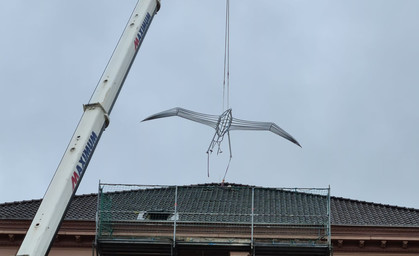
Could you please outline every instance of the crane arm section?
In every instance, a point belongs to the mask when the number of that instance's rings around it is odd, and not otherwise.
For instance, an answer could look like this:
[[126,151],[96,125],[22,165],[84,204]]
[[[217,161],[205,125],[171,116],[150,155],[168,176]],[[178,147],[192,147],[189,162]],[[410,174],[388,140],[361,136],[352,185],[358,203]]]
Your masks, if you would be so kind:
[[84,112],[65,152],[50,183],[39,208],[18,251],[16,256],[42,256],[47,255],[61,223],[84,174],[88,164],[103,132],[109,123],[109,115],[121,89],[125,79],[133,62],[151,22],[160,7],[160,0],[140,0],[136,5],[128,23],[88,104],[84,105]]

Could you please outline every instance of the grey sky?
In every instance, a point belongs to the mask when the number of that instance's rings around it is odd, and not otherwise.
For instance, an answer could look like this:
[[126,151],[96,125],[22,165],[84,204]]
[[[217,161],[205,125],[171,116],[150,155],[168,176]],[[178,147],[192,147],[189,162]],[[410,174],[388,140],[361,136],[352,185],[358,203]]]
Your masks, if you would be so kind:
[[[419,208],[418,192],[419,168],[419,15],[419,2],[414,0],[338,1],[258,0],[231,0],[231,56],[230,101],[234,116],[241,119],[275,122],[302,143],[303,149],[269,132],[231,131],[233,156],[227,182],[276,187],[331,187],[332,195],[387,204]],[[1,95],[2,118],[0,152],[0,202],[37,199],[43,196],[82,113],[82,104],[87,103],[106,65],[136,2],[132,0],[119,1],[111,0],[40,1],[4,0],[0,3],[0,68],[2,76]],[[77,193],[96,193],[98,182],[148,184],[195,184],[221,181],[228,158],[228,145],[223,143],[224,154],[211,156],[211,176],[206,176],[206,151],[214,132],[211,128],[179,118],[170,118],[141,123],[142,119],[157,112],[178,106],[209,114],[220,114],[222,110],[222,94],[225,0],[162,0],[162,8],[153,21],[111,115],[111,123],[103,135]]]

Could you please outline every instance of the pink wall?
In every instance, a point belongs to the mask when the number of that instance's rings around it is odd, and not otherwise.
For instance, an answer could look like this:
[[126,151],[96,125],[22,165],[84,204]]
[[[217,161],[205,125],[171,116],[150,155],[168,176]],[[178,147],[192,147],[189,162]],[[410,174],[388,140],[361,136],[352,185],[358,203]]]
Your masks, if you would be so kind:
[[[77,248],[71,247],[73,248],[54,248],[50,250],[49,256],[92,256],[92,248]],[[0,256],[15,256],[17,252],[18,248],[19,247],[1,247],[0,250]]]

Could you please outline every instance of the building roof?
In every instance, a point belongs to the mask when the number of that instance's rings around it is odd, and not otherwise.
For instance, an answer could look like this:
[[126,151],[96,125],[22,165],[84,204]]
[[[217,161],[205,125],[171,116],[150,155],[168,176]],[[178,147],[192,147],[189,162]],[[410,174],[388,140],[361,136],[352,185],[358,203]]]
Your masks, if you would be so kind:
[[150,220],[154,218],[162,218],[168,220],[175,218],[179,221],[187,222],[232,223],[250,223],[253,219],[254,223],[267,224],[296,224],[315,225],[328,223],[328,189],[289,189],[267,188],[229,184],[222,186],[218,184],[205,184],[207,185],[177,186],[145,188],[136,189],[128,191],[108,193],[104,192],[101,197],[100,212],[106,213],[109,220],[129,221],[136,220]]
[[[273,222],[278,221],[274,216],[292,216],[297,212],[302,216],[316,216],[324,214],[327,210],[324,206],[326,197],[321,195],[275,188],[256,187],[247,185],[229,184],[222,186],[218,184],[205,184],[201,185],[178,186],[178,199],[177,204],[178,210],[186,213],[207,212],[218,212],[223,211],[234,217],[234,221],[244,221],[243,209],[251,209],[251,200],[249,196],[252,192],[252,188],[256,188],[254,195],[254,214],[260,216],[258,221],[257,217],[254,222]],[[419,209],[414,209],[380,204],[336,197],[330,197],[331,225],[371,226],[419,227]],[[174,207],[174,186],[170,187],[163,187],[105,193],[104,195],[112,195],[112,207],[119,209],[129,209],[136,214],[128,218],[139,218],[142,212],[151,211],[166,211]],[[66,215],[65,220],[76,220],[95,221],[98,204],[98,194],[76,195]],[[0,204],[0,219],[31,220],[34,216],[42,200],[30,200]],[[188,218],[194,218],[192,213]],[[304,205],[303,209],[297,205]]]

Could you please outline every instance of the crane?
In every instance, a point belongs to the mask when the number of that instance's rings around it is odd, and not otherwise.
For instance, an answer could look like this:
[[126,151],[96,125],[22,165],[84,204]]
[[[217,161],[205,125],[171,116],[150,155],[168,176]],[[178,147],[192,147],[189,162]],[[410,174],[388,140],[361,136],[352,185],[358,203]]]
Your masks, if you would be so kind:
[[48,254],[55,236],[84,174],[95,149],[105,128],[109,125],[109,116],[127,75],[154,16],[160,8],[160,0],[139,0],[110,59],[88,104],[83,105],[84,112],[50,183],[32,222],[18,251],[16,256],[43,256]]

